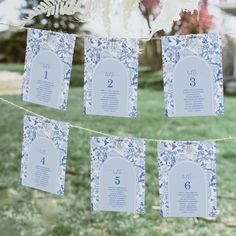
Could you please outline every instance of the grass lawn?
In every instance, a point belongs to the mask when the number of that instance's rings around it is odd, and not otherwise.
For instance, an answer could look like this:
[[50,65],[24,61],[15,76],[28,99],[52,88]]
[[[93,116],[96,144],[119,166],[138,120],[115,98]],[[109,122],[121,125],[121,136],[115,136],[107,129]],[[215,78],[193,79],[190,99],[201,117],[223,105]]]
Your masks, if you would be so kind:
[[[163,84],[162,73],[161,71],[157,72],[154,73],[148,70],[148,68],[144,67],[139,67],[139,88],[149,88],[162,90],[163,88]],[[72,70],[71,77],[70,86],[75,87],[77,86],[82,87],[84,84],[84,67],[81,65],[73,65]],[[24,70],[24,65],[22,64],[1,64],[0,62],[0,71],[17,72],[22,74]]]
[[[119,213],[91,213],[90,208],[90,151],[89,140],[93,134],[74,129],[70,129],[67,167],[67,171],[79,173],[76,175],[66,174],[65,194],[63,198],[28,188],[19,185],[21,152],[22,146],[23,112],[0,102],[0,135],[0,231],[2,236],[42,236],[97,235],[106,236],[110,235],[127,236],[157,236],[161,235],[172,236],[188,236],[227,235],[232,236],[236,235],[236,182],[236,153],[235,149],[236,143],[232,141],[217,144],[217,177],[218,205],[219,215],[217,219],[213,221],[202,219],[185,218],[181,219],[176,218],[164,219],[159,216],[159,208],[157,158],[157,148],[155,143],[147,143],[146,170],[146,212],[142,215]],[[69,96],[69,107],[65,113],[43,107],[22,102],[18,96],[5,96],[3,97],[43,115],[53,119],[66,121],[89,128],[125,137],[133,136],[140,138],[194,140],[198,140],[224,137],[236,134],[236,108],[235,98],[226,97],[225,101],[226,113],[224,117],[181,118],[167,119],[163,116],[164,110],[163,93],[152,90],[139,90],[138,116],[137,120],[92,116],[84,116],[83,111],[83,89],[71,88]]]

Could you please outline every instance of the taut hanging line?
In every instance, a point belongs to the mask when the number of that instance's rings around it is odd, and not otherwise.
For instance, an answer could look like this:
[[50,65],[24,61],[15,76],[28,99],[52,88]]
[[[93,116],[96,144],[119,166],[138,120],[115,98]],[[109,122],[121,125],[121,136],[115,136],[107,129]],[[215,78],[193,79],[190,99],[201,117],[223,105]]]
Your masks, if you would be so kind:
[[[69,33],[61,31],[58,31],[58,32],[65,33],[73,35],[77,38],[89,38],[87,37],[94,38],[98,38],[103,36],[98,36],[87,34],[79,34]],[[0,25],[3,25],[22,30],[26,30],[31,28],[33,27],[30,27],[19,25],[10,24],[6,23],[0,22]],[[161,40],[161,37],[152,37],[151,39],[149,38],[137,38],[137,39],[145,41],[156,40]],[[35,29],[44,30],[44,29],[39,28],[35,28]],[[56,31],[47,30],[47,31],[52,32],[56,32]],[[116,36],[113,37],[116,38]]]
[[[46,120],[50,120],[50,119],[46,117],[36,113],[28,109],[18,105],[8,100],[1,97],[0,96],[0,101],[1,101],[6,104],[11,105],[11,106],[16,108],[29,114],[42,118]],[[72,128],[88,132],[100,135],[109,137],[120,138],[120,136],[113,135],[95,130],[91,129],[76,125],[71,124],[67,122],[65,123],[68,123],[70,128]],[[211,139],[207,139],[209,140],[217,142],[221,142],[233,140],[236,140],[236,136],[230,136],[225,138]],[[169,141],[171,140],[158,139],[140,138],[148,142],[156,142],[165,141]],[[197,141],[203,141],[201,140],[194,140]],[[133,138],[135,137],[131,137],[129,138]],[[205,138],[204,140],[206,140]],[[171,141],[173,141],[172,139]]]
[[[18,29],[22,30],[26,30],[32,28],[30,27],[23,26],[17,25],[16,25],[5,23],[0,22],[0,25],[3,25]],[[77,38],[89,38],[87,37],[94,38],[99,38],[99,36],[97,36],[86,34],[73,34],[75,33],[71,34],[71,35],[73,35]],[[150,39],[148,38],[137,38],[137,39],[145,41],[154,40],[161,40],[161,37],[154,37]],[[61,31],[59,32],[64,33],[70,34],[70,33],[65,32]],[[49,30],[48,30],[46,31],[53,32]],[[43,30],[43,29],[38,28],[38,29]]]
[[[28,109],[18,105],[12,102],[1,97],[0,98],[1,101],[14,107],[27,113],[35,116],[46,120],[50,120],[50,119],[46,117],[36,113]],[[118,137],[116,136],[115,136],[101,132],[94,130],[93,130],[79,126],[73,125],[67,122],[65,123],[68,123],[71,128],[74,128],[89,132],[99,134],[103,136]]]
[[[73,34],[61,31],[58,32],[70,34],[75,36],[77,38],[99,38],[103,36],[98,36],[86,34],[74,34],[73,32]],[[31,28],[33,27],[28,27],[24,26],[16,25],[0,22],[0,25],[3,25],[18,29],[22,30],[26,30]],[[136,38],[142,41],[160,40],[161,40],[161,37],[153,37],[151,38]],[[236,35],[236,32],[230,32],[228,33],[220,33],[223,35]],[[46,31],[53,32],[55,31],[48,30]],[[40,30],[44,30],[39,28],[38,28]],[[35,29],[37,29],[36,27]]]

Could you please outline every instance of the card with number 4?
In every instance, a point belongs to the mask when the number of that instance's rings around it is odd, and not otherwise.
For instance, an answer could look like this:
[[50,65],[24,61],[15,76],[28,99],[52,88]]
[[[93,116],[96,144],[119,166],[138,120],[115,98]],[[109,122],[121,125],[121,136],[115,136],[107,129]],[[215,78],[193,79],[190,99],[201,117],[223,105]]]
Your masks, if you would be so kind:
[[23,144],[22,158],[21,173],[21,184],[29,187],[52,193],[58,195],[64,195],[64,185],[66,169],[67,153],[67,145],[69,130],[69,124],[52,120],[48,120],[31,116],[25,116],[24,119]]

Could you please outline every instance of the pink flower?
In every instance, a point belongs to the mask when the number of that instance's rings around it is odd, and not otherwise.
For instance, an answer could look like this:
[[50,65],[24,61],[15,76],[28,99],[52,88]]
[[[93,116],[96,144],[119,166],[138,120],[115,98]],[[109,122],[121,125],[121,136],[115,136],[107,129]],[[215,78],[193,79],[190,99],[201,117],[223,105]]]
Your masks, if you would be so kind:
[[213,25],[213,16],[209,15],[207,8],[202,8],[199,12],[195,10],[193,14],[187,13],[182,13],[180,29],[180,33],[182,34],[199,33],[204,33],[208,31]]
[[153,9],[153,8],[157,8],[159,6],[159,2],[161,1],[158,0],[141,0],[140,3],[142,5],[146,8]]

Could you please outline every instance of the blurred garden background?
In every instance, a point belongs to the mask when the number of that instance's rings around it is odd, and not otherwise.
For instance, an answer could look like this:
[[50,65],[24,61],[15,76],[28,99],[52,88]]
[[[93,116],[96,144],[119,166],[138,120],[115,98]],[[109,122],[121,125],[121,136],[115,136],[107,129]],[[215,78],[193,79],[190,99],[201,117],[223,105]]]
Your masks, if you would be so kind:
[[[65,196],[61,198],[36,190],[24,187],[19,185],[21,155],[23,134],[23,112],[0,101],[0,236],[49,236],[104,235],[133,236],[153,236],[157,235],[176,236],[236,235],[236,160],[235,141],[217,143],[217,184],[219,216],[214,220],[198,218],[176,218],[164,219],[160,217],[159,210],[157,155],[157,147],[155,143],[147,143],[146,170],[146,212],[142,215],[119,213],[94,213],[90,211],[90,138],[93,134],[76,130],[70,130],[65,188]],[[139,73],[138,116],[135,120],[94,116],[85,116],[83,112],[83,39],[78,37],[76,43],[67,111],[64,113],[37,105],[22,102],[20,96],[25,53],[27,32],[23,29],[18,29],[13,25],[19,25],[33,7],[37,5],[39,1],[22,0],[0,0],[0,31],[0,96],[5,99],[52,119],[65,121],[88,128],[123,137],[129,137],[178,140],[198,140],[213,139],[232,136],[236,136],[236,100],[234,96],[236,92],[236,58],[235,47],[236,1],[202,0],[200,11],[193,14],[181,13],[181,20],[170,26],[169,32],[159,32],[154,36],[197,33],[206,33],[210,31],[215,31],[223,33],[223,53],[225,104],[225,117],[201,117],[168,119],[164,117],[164,104],[162,71],[161,48],[160,40],[152,40],[148,42],[141,42],[141,48]],[[101,21],[80,24],[74,17],[61,16],[47,18],[44,14],[32,20],[27,26],[43,29],[79,34],[83,33],[100,36],[104,30]],[[134,23],[138,22],[136,32],[138,36],[147,31],[152,21],[159,13],[159,0],[142,0],[132,17]],[[120,22],[115,22],[118,28]]]

